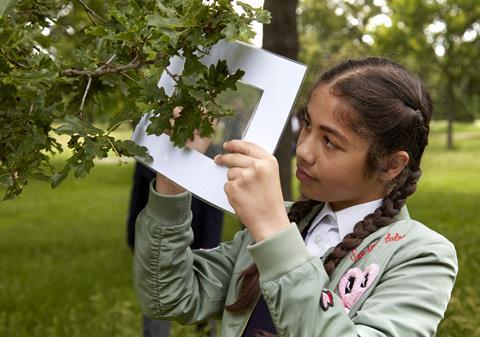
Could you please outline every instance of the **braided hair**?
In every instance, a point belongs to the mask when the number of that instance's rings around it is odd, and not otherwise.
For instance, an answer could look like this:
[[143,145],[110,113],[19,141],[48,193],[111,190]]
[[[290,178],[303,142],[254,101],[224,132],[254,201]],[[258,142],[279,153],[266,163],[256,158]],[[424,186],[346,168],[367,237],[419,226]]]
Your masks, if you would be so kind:
[[[310,96],[321,85],[328,84],[332,94],[340,98],[346,105],[348,111],[343,111],[340,117],[347,127],[369,140],[369,148],[367,154],[367,174],[372,175],[386,170],[385,160],[389,155],[399,151],[406,151],[409,156],[409,162],[397,176],[386,186],[388,194],[382,201],[382,205],[355,225],[352,233],[345,236],[325,259],[324,266],[327,274],[331,275],[343,258],[360,245],[365,238],[379,229],[392,223],[393,218],[399,214],[408,197],[414,193],[421,174],[420,161],[428,141],[429,125],[433,109],[431,97],[421,81],[410,73],[402,66],[388,59],[376,57],[370,57],[362,59],[345,61],[324,73],[313,87]],[[240,295],[236,302],[225,307],[232,312],[239,312],[251,307],[260,294],[258,267],[254,263],[241,273]],[[288,213],[290,221],[298,223],[320,202],[313,200],[295,202]]]

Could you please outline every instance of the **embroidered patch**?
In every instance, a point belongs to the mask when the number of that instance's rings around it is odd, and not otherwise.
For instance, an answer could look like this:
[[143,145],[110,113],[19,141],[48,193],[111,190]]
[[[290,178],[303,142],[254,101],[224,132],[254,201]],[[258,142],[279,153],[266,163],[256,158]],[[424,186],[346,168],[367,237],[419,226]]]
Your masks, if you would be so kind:
[[331,307],[333,307],[333,296],[330,290],[322,290],[321,296],[320,299],[320,304],[321,308],[325,311],[329,309]]
[[389,232],[384,239],[385,243],[393,242],[398,241],[402,239],[407,235],[401,235],[397,232],[394,234],[393,235]]
[[359,252],[358,253],[356,249],[353,249],[351,255],[350,254],[350,259],[354,262],[356,262],[368,254],[375,248],[379,241],[378,241],[371,243],[365,248],[361,251]]
[[347,271],[341,279],[339,285],[339,291],[341,299],[346,311],[349,312],[353,306],[366,291],[371,285],[375,279],[378,275],[379,267],[377,264],[370,264],[363,273],[360,268],[353,268]]

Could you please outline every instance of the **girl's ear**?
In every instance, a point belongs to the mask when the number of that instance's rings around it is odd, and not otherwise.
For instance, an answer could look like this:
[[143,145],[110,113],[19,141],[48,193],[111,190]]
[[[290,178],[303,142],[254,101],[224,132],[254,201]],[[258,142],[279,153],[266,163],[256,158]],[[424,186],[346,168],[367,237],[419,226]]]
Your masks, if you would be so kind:
[[382,173],[382,177],[381,177],[384,182],[390,182],[398,176],[398,175],[407,165],[409,161],[409,154],[405,151],[401,150],[394,153],[387,157],[385,161],[385,168]]

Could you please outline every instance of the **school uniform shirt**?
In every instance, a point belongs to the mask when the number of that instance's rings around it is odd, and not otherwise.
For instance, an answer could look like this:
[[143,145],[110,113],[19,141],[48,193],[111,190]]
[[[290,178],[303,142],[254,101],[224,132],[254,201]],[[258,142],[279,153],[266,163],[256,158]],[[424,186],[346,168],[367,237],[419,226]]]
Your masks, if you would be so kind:
[[[383,198],[372,201],[352,206],[336,212],[332,210],[330,203],[325,203],[323,207],[316,217],[315,217],[305,233],[305,243],[308,250],[312,255],[322,258],[328,250],[336,246],[347,235],[353,232],[355,224],[362,220],[367,215],[374,212],[377,208],[381,206]],[[244,331],[242,337],[258,336],[258,330],[276,335],[277,332],[266,303],[263,296],[260,296]]]
[[382,199],[378,199],[372,201],[352,206],[336,212],[332,210],[330,203],[325,203],[322,209],[314,219],[308,229],[305,239],[305,243],[308,250],[313,256],[321,257],[331,248],[335,246],[342,241],[345,236],[353,232],[354,226],[360,221],[373,212],[382,205]]
[[322,205],[315,206],[298,224],[292,223],[281,231],[256,244],[247,230],[237,232],[232,241],[226,242],[211,250],[190,250],[189,245],[193,239],[191,227],[192,214],[190,210],[191,194],[187,192],[171,196],[158,194],[151,184],[149,201],[137,220],[133,272],[134,286],[143,312],[151,318],[176,320],[184,324],[192,324],[212,317],[221,318],[221,337],[241,337],[255,306],[240,313],[226,311],[225,305],[234,303],[239,297],[239,275],[254,262],[259,270],[260,289],[279,337],[432,337],[445,313],[458,270],[455,248],[447,239],[410,217],[406,207],[386,226],[369,235],[361,244],[341,260],[331,275],[327,275],[321,258],[311,254],[307,248],[301,234],[314,217],[320,212]]

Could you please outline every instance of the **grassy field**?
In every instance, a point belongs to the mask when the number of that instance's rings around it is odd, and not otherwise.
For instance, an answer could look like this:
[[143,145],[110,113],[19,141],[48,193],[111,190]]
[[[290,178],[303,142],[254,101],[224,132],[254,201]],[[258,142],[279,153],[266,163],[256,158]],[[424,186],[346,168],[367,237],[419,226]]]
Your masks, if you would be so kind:
[[[125,225],[132,168],[132,163],[126,165],[98,164],[88,178],[78,181],[71,179],[55,190],[42,183],[30,183],[19,200],[0,203],[0,336],[16,337],[49,336],[88,337],[141,336],[140,313],[132,288],[131,269],[131,254],[125,243]],[[424,173],[417,193],[408,201],[411,215],[447,237],[456,244],[460,266],[460,273],[446,317],[440,327],[438,336],[472,337],[479,336],[478,309],[480,305],[480,291],[477,285],[480,266],[480,245],[476,242],[480,237],[480,221],[477,213],[480,197],[480,125],[459,125],[456,137],[457,148],[453,151],[444,151],[444,124],[436,124],[432,131],[431,144],[424,161]],[[227,218],[222,237],[226,241],[238,228],[238,224],[231,218]],[[194,336],[192,328],[175,325],[173,336]]]

